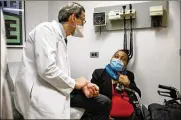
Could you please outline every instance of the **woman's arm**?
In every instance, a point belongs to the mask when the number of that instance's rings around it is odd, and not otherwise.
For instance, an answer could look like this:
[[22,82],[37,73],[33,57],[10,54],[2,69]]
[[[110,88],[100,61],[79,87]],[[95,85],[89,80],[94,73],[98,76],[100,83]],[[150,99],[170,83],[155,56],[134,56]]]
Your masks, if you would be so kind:
[[130,88],[136,91],[139,95],[141,98],[141,91],[140,90],[137,86],[134,80],[134,75],[131,71],[128,77],[130,81],[129,88]]
[[136,91],[140,96],[141,98],[141,92],[138,87],[137,87],[135,82],[134,79],[134,74],[132,72],[128,71],[129,72],[125,75],[120,74],[119,78],[119,82],[123,84],[123,85],[132,89]]
[[92,75],[91,83],[93,83],[97,85],[99,87],[100,87],[102,79],[101,81],[101,75],[103,71],[103,69],[95,69]]

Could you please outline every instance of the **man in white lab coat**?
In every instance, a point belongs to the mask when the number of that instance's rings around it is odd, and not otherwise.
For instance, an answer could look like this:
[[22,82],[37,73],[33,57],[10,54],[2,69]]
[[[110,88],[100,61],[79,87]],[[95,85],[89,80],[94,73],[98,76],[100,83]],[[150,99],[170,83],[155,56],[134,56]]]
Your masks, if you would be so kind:
[[[85,9],[80,5],[76,3],[72,3],[60,9],[58,17],[59,22],[54,21],[52,22],[46,22],[39,25],[34,29],[30,32],[28,38],[26,42],[26,46],[23,51],[22,59],[19,71],[15,81],[15,105],[18,111],[22,114],[25,119],[70,119],[70,94],[73,89],[82,90],[85,97],[92,97],[91,99],[92,103],[96,103],[97,106],[101,108],[102,112],[98,110],[97,114],[93,114],[94,118],[98,120],[108,120],[109,112],[108,114],[108,107],[110,104],[110,100],[103,96],[99,95],[98,89],[96,85],[88,82],[84,77],[77,78],[75,79],[71,78],[69,60],[68,61],[67,42],[67,36],[71,35],[76,36],[80,35],[80,30],[77,26],[82,26],[85,22]],[[105,111],[104,107],[107,108]]]

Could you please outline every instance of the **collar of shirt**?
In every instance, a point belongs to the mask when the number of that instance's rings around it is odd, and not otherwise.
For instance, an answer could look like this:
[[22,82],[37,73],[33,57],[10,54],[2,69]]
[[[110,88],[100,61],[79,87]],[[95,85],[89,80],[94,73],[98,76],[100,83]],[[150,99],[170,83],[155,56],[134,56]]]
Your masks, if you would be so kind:
[[65,42],[67,45],[67,40],[66,33],[64,29],[62,24],[60,23],[58,23],[59,26],[63,36],[65,38]]
[[68,38],[66,36],[66,33],[64,29],[62,24],[60,23],[59,22],[60,29],[62,32],[64,38]]

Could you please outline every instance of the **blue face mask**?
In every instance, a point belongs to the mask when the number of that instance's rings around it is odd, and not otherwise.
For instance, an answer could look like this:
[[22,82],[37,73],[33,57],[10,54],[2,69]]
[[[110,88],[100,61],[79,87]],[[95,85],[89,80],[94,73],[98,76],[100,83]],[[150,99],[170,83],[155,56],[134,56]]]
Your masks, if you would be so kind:
[[123,62],[121,60],[114,58],[113,58],[110,63],[111,68],[116,71],[120,71],[118,72],[122,71],[122,70],[124,66]]
[[[110,65],[109,63],[107,66],[106,64],[105,70],[106,68],[106,72],[110,75],[112,79],[117,80],[119,79],[119,75],[117,71],[113,70],[111,66]],[[121,74],[126,75],[127,74],[127,70],[125,70],[121,72]]]

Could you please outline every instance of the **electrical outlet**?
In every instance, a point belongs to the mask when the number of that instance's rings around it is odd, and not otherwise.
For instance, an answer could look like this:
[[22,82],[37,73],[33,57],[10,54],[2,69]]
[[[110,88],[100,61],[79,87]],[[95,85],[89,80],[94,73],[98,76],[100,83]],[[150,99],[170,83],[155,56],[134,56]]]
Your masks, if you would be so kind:
[[90,52],[90,58],[98,58],[99,56],[99,52]]

